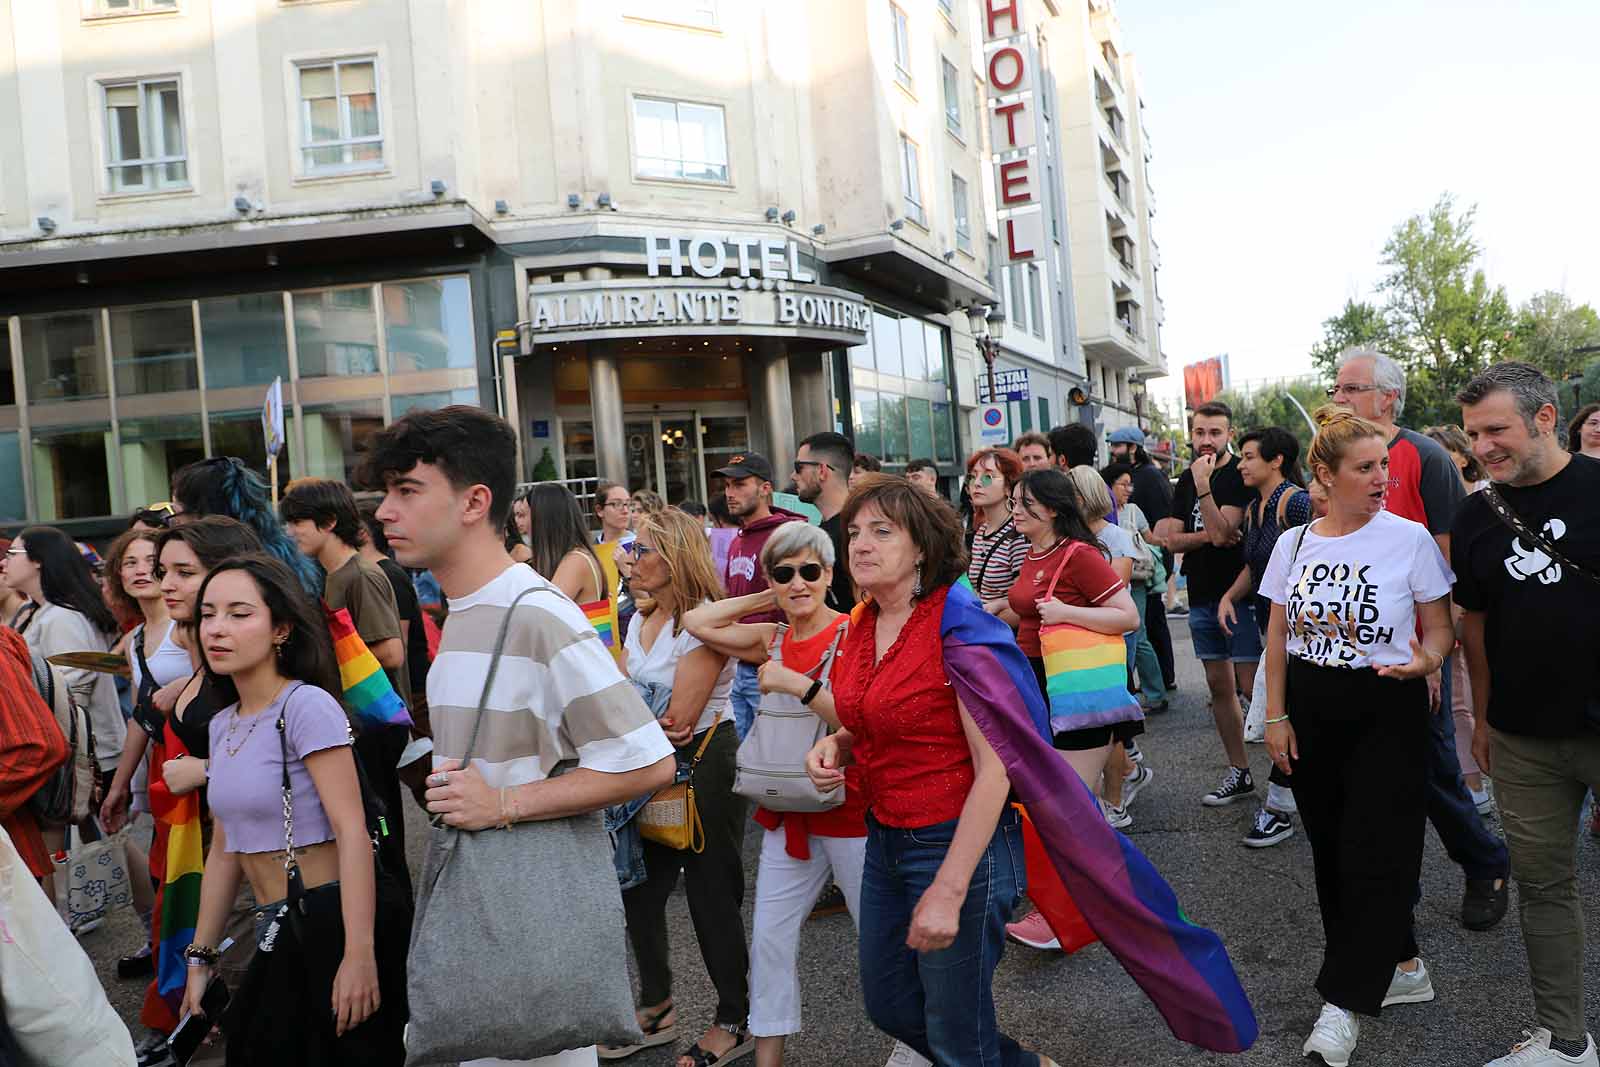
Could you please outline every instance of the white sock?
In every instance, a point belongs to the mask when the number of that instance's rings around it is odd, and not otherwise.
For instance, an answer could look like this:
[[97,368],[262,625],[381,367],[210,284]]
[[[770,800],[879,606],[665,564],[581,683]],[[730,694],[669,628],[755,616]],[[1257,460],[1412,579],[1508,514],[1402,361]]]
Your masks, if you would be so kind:
[[1291,789],[1269,781],[1266,804],[1270,810],[1289,815],[1297,814],[1297,806]]
[[1489,799],[1487,790],[1480,788],[1478,789],[1469,789],[1473,801],[1475,805],[1484,803]]

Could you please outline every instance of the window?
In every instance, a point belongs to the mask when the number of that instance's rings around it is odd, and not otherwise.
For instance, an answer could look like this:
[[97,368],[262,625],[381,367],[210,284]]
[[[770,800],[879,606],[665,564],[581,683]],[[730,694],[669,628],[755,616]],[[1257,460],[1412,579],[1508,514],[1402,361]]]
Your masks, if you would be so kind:
[[376,321],[373,312],[371,286],[358,286],[339,290],[315,290],[293,294],[294,323],[300,378],[374,375],[379,372]]
[[204,345],[206,388],[213,389],[247,386],[266,386],[279,376],[287,382],[289,375],[282,294],[277,291],[202,299],[199,302],[201,331]]
[[956,248],[969,254],[973,251],[968,202],[968,184],[960,175],[952,175],[952,201],[954,217],[955,238]]
[[935,444],[934,455],[939,462],[954,462],[956,458],[955,453],[955,439],[951,405],[944,402],[934,401],[932,405],[932,419]]
[[111,194],[149,192],[189,187],[178,80],[164,78],[103,85],[106,126],[107,189]]
[[306,446],[305,468],[309,476],[351,482],[366,453],[372,437],[384,427],[383,400],[375,398],[304,408],[302,423]]
[[94,0],[89,6],[91,17],[110,17],[150,13],[173,12],[178,9],[178,0]]
[[853,440],[857,453],[864,452],[882,457],[881,429],[879,419],[879,398],[877,392],[861,389],[854,391],[855,422]]
[[1051,429],[1049,402],[1048,398],[1042,396],[1037,398],[1039,425],[1042,431]]
[[925,338],[922,321],[909,316],[899,319],[900,345],[904,372],[903,376],[914,383],[928,380],[928,364],[925,349]]
[[959,87],[959,74],[956,66],[947,59],[941,57],[943,102],[947,129],[958,138],[962,137],[962,118]]
[[873,315],[874,322],[873,333],[873,348],[876,354],[876,368],[879,373],[903,377],[904,373],[900,343],[900,332],[897,318],[876,310]]
[[376,61],[370,57],[299,66],[302,165],[304,174],[315,175],[378,169],[383,166],[383,142],[379,112]]
[[626,17],[690,27],[716,30],[718,23],[717,0],[631,0],[625,5],[624,12]]
[[1034,263],[1025,267],[1028,279],[1028,292],[1030,312],[1030,328],[1032,333],[1040,338],[1044,337],[1043,306],[1041,284],[1041,268]]
[[20,435],[14,432],[6,433],[0,432],[0,525],[23,525],[27,519],[24,513],[25,502]]
[[[216,456],[235,456],[241,458],[265,479],[268,473],[260,405],[253,409],[216,412],[209,412],[212,452]],[[284,484],[301,473],[298,432],[292,424],[292,413],[286,405],[285,414],[286,448],[278,454],[277,469],[280,484]]]
[[909,452],[912,458],[933,457],[935,452],[933,432],[930,416],[931,404],[929,400],[921,398],[908,396],[905,401],[909,426]]
[[112,309],[110,314],[113,367],[118,396],[193,390],[198,387],[198,379],[191,303],[183,303],[148,307]]
[[880,459],[887,463],[906,463],[911,458],[907,424],[906,407],[907,397],[882,392],[879,397],[879,419],[882,436]]
[[727,183],[729,178],[724,109],[718,106],[636,96],[633,101],[635,134],[635,172],[637,177]]
[[169,499],[171,475],[182,467],[205,458],[200,416],[196,415],[133,419],[121,418],[119,424],[124,498],[129,507]]
[[946,381],[944,342],[944,330],[930,322],[924,322],[925,349],[929,367],[929,382],[942,382]]
[[30,403],[101,398],[108,396],[103,349],[101,343],[99,314],[90,310],[49,315],[25,316],[21,321],[24,373]]
[[910,34],[907,14],[891,2],[890,9],[893,32],[895,75],[897,83],[909,90],[912,86]]
[[1027,267],[1024,265],[1007,267],[1007,279],[1010,292],[1010,320],[1018,329],[1025,328],[1027,323],[1027,311],[1021,274]]
[[382,291],[389,370],[391,374],[433,370],[471,368],[476,367],[476,351],[473,334],[469,282],[465,276],[384,284]]
[[94,426],[35,428],[32,434],[32,466],[37,521],[44,523],[112,514],[108,457],[114,454],[110,424],[102,423]]
[[902,133],[901,140],[902,172],[902,186],[905,216],[920,225],[926,226],[926,218],[922,203],[920,179],[919,153],[917,145]]
[[4,317],[0,317],[0,407],[16,405],[16,395],[11,354],[10,334]]

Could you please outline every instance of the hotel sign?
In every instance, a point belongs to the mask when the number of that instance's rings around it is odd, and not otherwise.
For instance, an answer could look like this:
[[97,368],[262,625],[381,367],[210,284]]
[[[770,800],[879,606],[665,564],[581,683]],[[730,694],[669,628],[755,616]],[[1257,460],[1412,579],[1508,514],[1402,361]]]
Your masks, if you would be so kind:
[[1036,55],[1024,28],[1020,7],[1023,0],[979,0],[983,20],[985,88],[993,144],[996,150],[994,175],[1003,257],[1008,264],[1042,259],[1046,245],[1042,201],[1037,193],[1036,120],[1032,111],[1037,107],[1034,74]]
[[871,307],[854,293],[816,284],[816,274],[801,263],[799,242],[765,235],[706,231],[692,233],[648,232],[644,237],[645,280],[634,278],[530,286],[528,331],[535,344],[570,338],[640,337],[665,333],[748,334],[803,338],[845,345],[861,344],[872,325]]

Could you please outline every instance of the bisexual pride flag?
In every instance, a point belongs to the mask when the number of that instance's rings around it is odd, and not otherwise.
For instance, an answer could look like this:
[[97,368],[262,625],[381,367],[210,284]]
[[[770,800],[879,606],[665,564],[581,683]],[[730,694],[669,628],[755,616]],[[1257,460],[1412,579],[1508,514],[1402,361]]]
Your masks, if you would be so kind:
[[412,720],[406,707],[376,659],[355,628],[347,609],[331,609],[324,605],[328,625],[338,663],[345,700],[351,711],[366,723],[379,726],[412,726]]
[[1134,844],[1106,823],[1096,798],[1050,745],[1047,712],[1031,670],[1005,623],[986,613],[972,592],[955,585],[946,590],[941,629],[946,673],[964,705],[1005,766],[1012,785],[1031,818],[1046,855],[1091,928],[1154,1003],[1177,1038],[1217,1053],[1249,1049],[1259,1035],[1256,1019],[1219,936],[1185,918],[1170,887]]

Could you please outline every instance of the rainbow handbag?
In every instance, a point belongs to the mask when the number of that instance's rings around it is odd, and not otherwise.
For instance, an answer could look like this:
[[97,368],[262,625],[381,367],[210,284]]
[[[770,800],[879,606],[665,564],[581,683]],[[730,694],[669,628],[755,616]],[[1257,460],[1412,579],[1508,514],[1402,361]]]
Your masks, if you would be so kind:
[[[1127,688],[1126,644],[1123,635],[1102,634],[1071,623],[1040,625],[1040,643],[1046,678],[1046,694],[1052,735],[1144,718],[1140,707]],[[1082,541],[1070,544],[1047,589],[1052,597],[1064,566],[1075,552],[1086,547]]]

